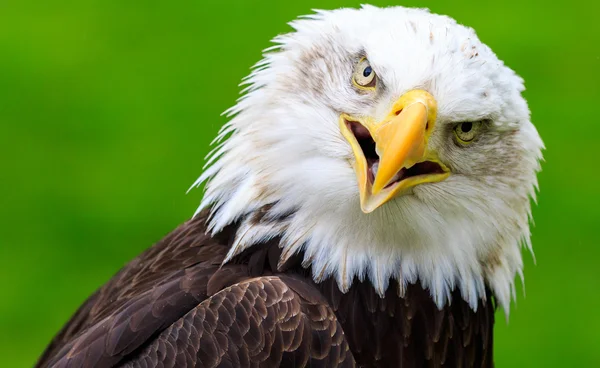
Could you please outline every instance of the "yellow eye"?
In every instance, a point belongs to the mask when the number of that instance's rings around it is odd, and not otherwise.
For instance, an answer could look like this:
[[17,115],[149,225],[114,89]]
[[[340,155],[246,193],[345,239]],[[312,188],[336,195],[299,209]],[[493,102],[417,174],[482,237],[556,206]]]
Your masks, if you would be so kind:
[[471,142],[476,136],[481,127],[482,122],[462,122],[464,123],[457,124],[454,129],[455,134],[457,138],[460,143],[467,144]]
[[357,64],[353,73],[353,79],[352,77],[353,84],[359,88],[371,90],[375,89],[376,84],[377,80],[375,72],[366,58],[362,58]]

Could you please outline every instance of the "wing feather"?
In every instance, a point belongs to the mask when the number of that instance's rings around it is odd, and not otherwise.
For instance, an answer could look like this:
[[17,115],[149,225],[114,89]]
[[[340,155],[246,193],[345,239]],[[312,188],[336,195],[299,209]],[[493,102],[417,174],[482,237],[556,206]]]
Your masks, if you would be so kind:
[[[301,280],[283,276],[264,276],[239,283],[222,290],[201,303],[168,328],[124,364],[125,367],[161,366],[169,361],[180,360],[189,366],[202,367],[232,366],[239,367],[302,367],[306,366],[341,367],[353,367],[355,364],[342,330],[333,310],[328,306],[316,288],[306,289]],[[163,346],[173,347],[165,353],[159,354]],[[303,295],[294,290],[294,285],[299,287]]]

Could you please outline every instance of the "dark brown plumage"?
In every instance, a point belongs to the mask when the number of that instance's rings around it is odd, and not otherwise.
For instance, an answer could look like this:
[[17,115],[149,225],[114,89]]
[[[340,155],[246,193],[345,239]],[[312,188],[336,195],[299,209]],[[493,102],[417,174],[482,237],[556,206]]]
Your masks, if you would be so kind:
[[277,239],[253,247],[221,267],[236,228],[233,224],[213,239],[206,234],[206,214],[201,214],[178,228],[161,241],[131,262],[85,302],[50,344],[38,362],[37,367],[259,367],[491,367],[494,306],[489,291],[486,301],[481,301],[475,313],[461,297],[459,291],[454,291],[452,303],[441,310],[437,309],[428,292],[417,284],[408,286],[404,299],[397,296],[397,284],[392,281],[384,298],[380,298],[369,283],[356,280],[346,295],[340,292],[334,280],[328,279],[317,285],[310,277],[310,271],[301,267],[301,256],[296,256],[277,270],[280,252]]

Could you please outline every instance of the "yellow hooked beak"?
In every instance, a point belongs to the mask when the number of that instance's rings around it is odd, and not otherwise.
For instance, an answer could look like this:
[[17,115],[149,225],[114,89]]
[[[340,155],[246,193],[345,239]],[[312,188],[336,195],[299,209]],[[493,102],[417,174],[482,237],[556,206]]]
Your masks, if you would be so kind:
[[443,181],[450,175],[448,168],[440,162],[436,154],[428,149],[428,140],[434,125],[437,111],[437,103],[431,94],[422,90],[414,90],[406,93],[396,101],[387,117],[380,122],[375,122],[370,119],[361,119],[342,114],[340,118],[340,130],[352,147],[355,157],[354,167],[359,184],[361,208],[363,212],[370,213],[393,197],[407,192],[407,190],[419,184]]

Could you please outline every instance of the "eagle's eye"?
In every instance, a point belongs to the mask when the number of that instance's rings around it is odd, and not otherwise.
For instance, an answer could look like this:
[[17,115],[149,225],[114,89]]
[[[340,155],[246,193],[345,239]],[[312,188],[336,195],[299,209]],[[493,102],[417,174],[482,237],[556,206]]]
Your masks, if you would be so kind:
[[457,139],[459,143],[466,144],[470,143],[476,136],[481,127],[482,122],[464,122],[456,125],[454,129],[455,134]]
[[373,90],[375,88],[377,80],[375,72],[366,58],[362,58],[357,64],[354,71],[352,80],[354,85],[361,89]]

